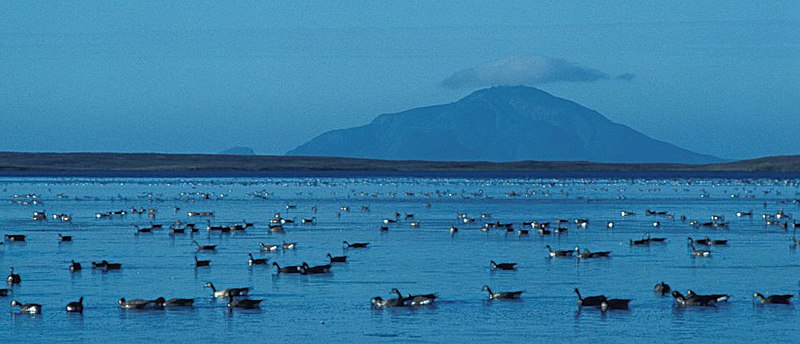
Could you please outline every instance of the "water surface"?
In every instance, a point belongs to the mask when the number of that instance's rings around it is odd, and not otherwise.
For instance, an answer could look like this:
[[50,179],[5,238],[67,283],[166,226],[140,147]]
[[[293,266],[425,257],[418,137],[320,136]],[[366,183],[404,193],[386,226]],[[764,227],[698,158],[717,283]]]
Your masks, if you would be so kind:
[[[601,342],[700,340],[715,342],[793,341],[796,306],[754,306],[751,296],[755,290],[768,294],[797,293],[800,262],[789,243],[794,230],[764,225],[761,213],[797,213],[800,188],[795,179],[654,178],[548,178],[316,177],[294,178],[277,176],[237,178],[130,178],[8,177],[0,179],[2,234],[27,234],[27,243],[8,243],[0,248],[0,271],[14,266],[24,279],[8,298],[0,299],[0,323],[10,336],[27,336],[37,342],[188,342],[269,341],[292,342],[499,342],[564,341],[592,338]],[[134,226],[153,223],[195,222],[205,227],[205,220],[187,217],[188,211],[214,211],[211,224],[256,223],[244,232],[171,235],[167,229],[135,236]],[[499,222],[550,221],[588,217],[590,224],[584,230],[571,223],[566,234],[520,236],[500,230],[480,231],[481,223]],[[678,290],[732,294],[731,302],[714,308],[676,308],[672,299],[653,295],[651,287],[662,279]],[[326,253],[349,256],[349,263],[336,265],[327,276],[276,275],[274,268],[247,266],[247,252],[284,264],[324,264]],[[389,290],[396,287],[405,293],[438,293],[441,299],[431,307],[372,310],[369,301],[374,296],[390,297]],[[260,311],[229,311],[223,301],[212,300],[207,280],[221,287],[252,287],[252,298],[265,299]],[[153,298],[196,297],[194,309],[141,312],[120,310],[115,302],[120,298]],[[587,295],[602,294],[615,298],[632,298],[631,311],[606,312],[576,307],[575,286]],[[547,259],[544,245],[565,249],[579,246],[612,253],[610,260]],[[691,258],[685,242],[688,236],[729,239],[729,247],[714,247],[711,258]],[[315,225],[287,225],[284,235],[265,230],[276,211],[289,219],[316,218]],[[520,302],[489,301],[480,287],[486,283],[496,290],[526,290]],[[212,260],[211,268],[193,268],[194,240],[219,246],[218,253],[197,255]],[[711,214],[725,215],[729,229],[695,228],[678,219],[679,215],[708,222]],[[134,208],[156,208],[155,220],[139,214],[98,220],[94,213]],[[41,316],[18,314],[9,307],[11,299],[44,304]],[[413,228],[403,219],[384,233],[377,230],[394,212],[414,214],[421,227]],[[296,250],[266,254],[259,253],[258,242],[272,243],[298,242]],[[667,238],[666,244],[632,248],[627,242],[648,233]],[[124,264],[122,271],[104,273],[89,269],[90,262],[103,259]],[[30,220],[34,211],[72,214],[72,222]],[[83,315],[65,314],[64,305],[84,295],[86,308]],[[518,271],[489,271],[489,260],[520,263]],[[368,250],[344,250],[342,240],[370,242]],[[675,214],[675,220],[644,215],[646,208]],[[68,272],[70,259],[85,265],[80,273]],[[459,224],[459,212],[478,219],[474,224]],[[41,204],[23,204],[24,194],[36,194]],[[58,243],[57,233],[74,235],[74,243]],[[754,217],[735,217],[736,212],[753,210]],[[620,210],[637,212],[637,216],[620,217]],[[447,232],[451,224],[461,228],[455,236]],[[616,227],[607,230],[605,221],[615,221]]]

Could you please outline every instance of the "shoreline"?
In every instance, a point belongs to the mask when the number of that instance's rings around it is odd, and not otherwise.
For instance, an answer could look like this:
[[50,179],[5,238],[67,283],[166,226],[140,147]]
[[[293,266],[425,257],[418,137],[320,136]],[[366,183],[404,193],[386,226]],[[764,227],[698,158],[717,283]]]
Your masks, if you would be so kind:
[[0,178],[103,178],[126,179],[148,178],[159,179],[190,178],[222,178],[226,179],[247,178],[431,178],[458,179],[492,179],[496,178],[517,179],[554,179],[561,178],[584,179],[668,179],[672,178],[701,179],[800,179],[800,172],[740,172],[710,171],[706,172],[656,171],[638,171],[622,172],[618,171],[602,172],[580,171],[485,171],[465,172],[439,171],[303,171],[288,171],[150,171],[146,172],[128,171],[0,171]]
[[579,177],[602,178],[648,177],[749,178],[800,178],[800,156],[779,156],[711,164],[638,163],[554,162],[542,161],[494,162],[454,162],[399,160],[384,160],[326,157],[274,156],[247,156],[196,154],[124,153],[28,153],[0,152],[0,176],[7,177],[180,177],[301,177],[402,176],[469,178],[496,177]]

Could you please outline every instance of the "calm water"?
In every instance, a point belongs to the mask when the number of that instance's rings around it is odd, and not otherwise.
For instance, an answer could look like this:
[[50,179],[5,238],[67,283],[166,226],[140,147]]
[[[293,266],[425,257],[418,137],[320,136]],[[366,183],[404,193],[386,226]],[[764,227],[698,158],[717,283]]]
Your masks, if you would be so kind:
[[[27,178],[0,178],[2,234],[27,234],[28,242],[0,245],[0,271],[13,265],[24,281],[0,302],[0,323],[9,338],[23,336],[36,342],[220,342],[224,341],[329,342],[504,342],[561,341],[591,337],[600,342],[702,340],[714,342],[794,341],[796,319],[800,312],[796,306],[754,306],[753,291],[769,294],[798,293],[800,254],[789,247],[792,230],[764,226],[762,213],[798,213],[798,180],[650,179],[562,179],[286,178],[243,179]],[[522,237],[499,230],[479,231],[481,223],[492,222],[552,221],[558,218],[589,218],[590,226],[581,230],[571,223],[567,234]],[[350,263],[337,265],[329,276],[276,275],[273,268],[247,266],[247,252],[284,264],[326,264],[325,253],[349,255]],[[708,308],[677,308],[672,298],[654,296],[652,286],[662,279],[681,292],[691,288],[700,293],[730,293],[730,303]],[[220,287],[253,287],[251,298],[265,299],[260,311],[228,311],[223,301],[214,301],[204,284],[210,280]],[[438,293],[441,298],[433,307],[373,310],[369,301],[374,296],[390,297],[389,290],[395,287],[406,293]],[[159,296],[197,298],[194,310],[122,311],[116,305],[118,298],[155,298]],[[576,308],[575,286],[586,294],[633,299],[630,312]],[[544,245],[565,249],[579,245],[596,251],[611,250],[610,260],[547,259]],[[214,211],[213,224],[228,224],[247,220],[256,224],[244,232],[225,234],[205,232],[205,221],[187,217],[187,211]],[[200,233],[171,236],[167,229],[134,236],[134,225],[169,224],[177,220],[202,224]],[[706,236],[731,240],[728,247],[714,247],[711,258],[691,258],[685,239]],[[316,217],[316,225],[287,225],[285,234],[269,233],[265,228],[275,212],[296,219]],[[489,301],[480,287],[486,283],[499,291],[526,290],[520,302]],[[730,229],[694,228],[678,219],[679,215],[708,222],[711,214],[725,215]],[[193,268],[194,240],[219,246],[217,253],[198,255],[212,261],[210,268]],[[141,214],[97,220],[94,213],[134,208],[157,208],[155,220]],[[377,229],[395,212],[413,213],[422,226],[413,228],[403,219],[384,234]],[[11,300],[44,304],[41,316],[18,314],[9,307]],[[668,238],[666,244],[632,248],[627,242],[648,232]],[[295,251],[260,254],[258,242],[277,243],[298,242]],[[72,214],[72,223],[30,220],[33,211]],[[105,273],[89,269],[90,262],[103,259],[124,264],[122,271]],[[489,272],[489,260],[520,263],[518,271]],[[84,315],[65,314],[64,305],[84,295]],[[459,212],[475,217],[488,212],[492,217],[469,225],[458,224]],[[341,240],[370,242],[368,250],[343,250]],[[15,194],[37,194],[43,204],[18,204]],[[676,220],[645,216],[646,208],[675,214]],[[84,270],[73,274],[67,269],[71,258],[84,264]],[[58,243],[57,233],[74,235],[74,243]],[[755,217],[737,218],[735,212],[751,210]],[[462,230],[452,237],[447,230],[454,223]],[[634,211],[638,215],[622,218],[620,210]],[[604,227],[609,219],[617,224],[612,230]],[[657,219],[663,224],[656,230],[651,224]],[[193,193],[210,193],[207,200]]]

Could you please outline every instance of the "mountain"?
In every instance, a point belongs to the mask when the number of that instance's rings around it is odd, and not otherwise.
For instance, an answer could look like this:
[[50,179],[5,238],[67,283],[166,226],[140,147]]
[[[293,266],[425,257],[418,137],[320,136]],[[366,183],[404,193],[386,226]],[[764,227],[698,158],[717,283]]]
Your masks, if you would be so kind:
[[235,146],[225,150],[219,153],[219,154],[224,155],[239,155],[248,156],[255,155],[255,154],[254,150],[248,147]]
[[477,91],[453,103],[412,109],[398,113],[381,115],[365,126],[326,132],[290,151],[286,155],[307,156],[330,156],[402,160],[457,161],[485,161],[500,162],[529,160],[552,161],[575,161],[641,163],[665,162],[676,163],[704,163],[719,162],[720,158],[696,153],[649,137],[629,127],[611,121],[599,113],[573,102],[532,87],[515,86],[511,87],[495,87]]

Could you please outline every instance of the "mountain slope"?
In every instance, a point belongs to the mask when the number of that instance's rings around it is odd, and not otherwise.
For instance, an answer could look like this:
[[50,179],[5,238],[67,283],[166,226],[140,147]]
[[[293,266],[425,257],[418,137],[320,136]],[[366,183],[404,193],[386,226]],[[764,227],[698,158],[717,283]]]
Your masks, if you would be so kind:
[[449,161],[510,161],[529,160],[619,162],[661,162],[706,163],[720,161],[714,157],[695,153],[665,142],[653,139],[626,126],[612,122],[599,113],[571,101],[556,97],[535,88],[517,86],[513,87],[496,87],[477,91],[454,103],[413,109],[398,113],[381,115],[366,126],[327,132],[287,153],[287,155],[312,156],[336,156],[381,159]]

